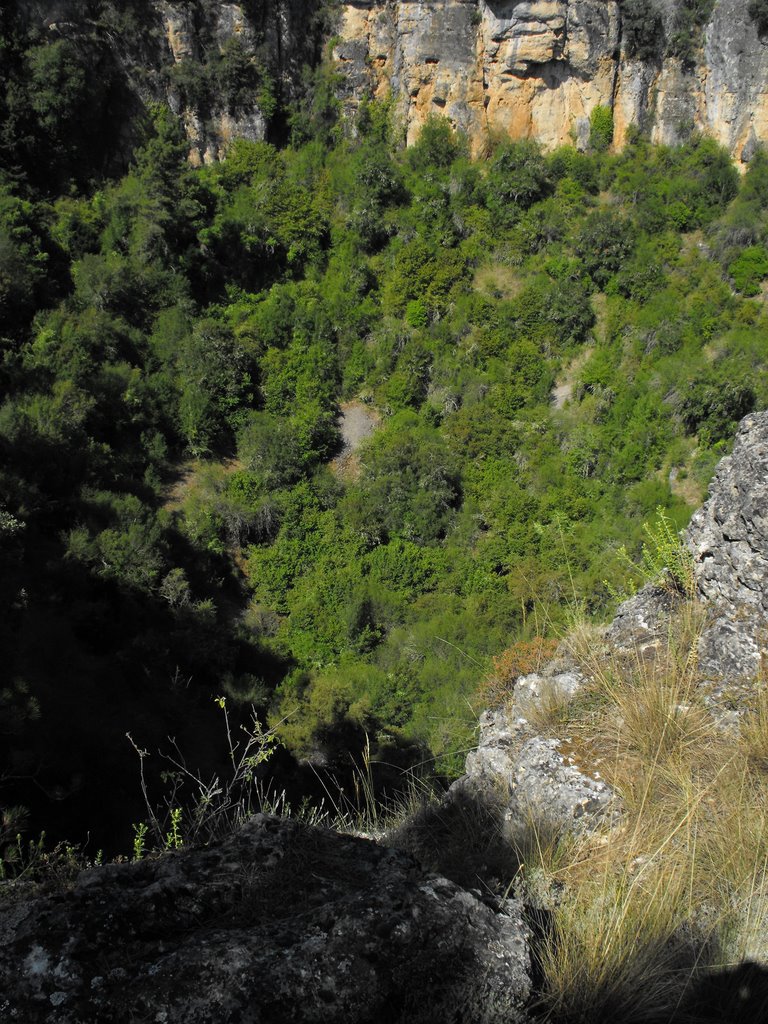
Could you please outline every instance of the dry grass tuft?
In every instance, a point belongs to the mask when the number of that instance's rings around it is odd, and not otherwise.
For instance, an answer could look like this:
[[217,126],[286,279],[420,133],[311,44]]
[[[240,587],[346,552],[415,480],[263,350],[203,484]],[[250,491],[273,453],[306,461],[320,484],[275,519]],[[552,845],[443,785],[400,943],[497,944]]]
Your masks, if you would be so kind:
[[740,723],[740,730],[741,750],[746,761],[755,768],[764,772],[768,772],[768,688],[762,686],[757,690],[751,707],[747,710]]
[[550,924],[537,950],[544,985],[539,1010],[543,1019],[562,1024],[594,1024],[697,1020],[697,992],[712,969],[768,956],[768,691],[760,689],[738,737],[720,728],[710,714],[699,684],[695,653],[704,618],[700,607],[692,601],[682,602],[665,641],[649,654],[610,659],[585,632],[570,639],[591,683],[567,708],[570,718],[564,723],[573,742],[599,756],[601,772],[623,801],[621,824],[609,833],[586,836],[569,844],[545,842],[522,858],[524,882],[553,895]]

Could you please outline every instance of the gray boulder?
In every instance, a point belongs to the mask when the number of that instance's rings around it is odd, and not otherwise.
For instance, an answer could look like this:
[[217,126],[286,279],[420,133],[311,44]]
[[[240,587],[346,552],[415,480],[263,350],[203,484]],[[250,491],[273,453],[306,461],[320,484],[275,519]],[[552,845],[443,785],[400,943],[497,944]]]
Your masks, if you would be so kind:
[[56,895],[7,901],[0,909],[0,1019],[5,1022],[79,1024],[141,1021],[174,1024],[345,1022],[513,1024],[527,1019],[523,1008],[530,992],[528,932],[514,900],[492,908],[452,882],[421,870],[411,857],[368,841],[259,814],[233,836],[208,848],[183,850],[137,863],[111,865],[82,873],[73,889]]
[[737,433],[732,454],[720,461],[710,487],[710,497],[694,515],[686,534],[686,542],[693,554],[698,592],[711,609],[710,620],[702,634],[699,646],[699,664],[702,675],[722,688],[725,683],[741,688],[751,683],[761,672],[768,654],[768,464],[768,413],[756,413],[743,418]]
[[573,745],[569,737],[545,738],[536,734],[536,712],[544,700],[569,700],[577,694],[585,679],[573,659],[562,650],[559,656],[537,673],[522,676],[516,680],[512,702],[507,707],[486,711],[481,717],[478,747],[467,755],[464,776],[455,784],[454,792],[471,795],[496,811],[503,831],[512,840],[532,827],[578,832],[588,831],[619,811],[614,792]]

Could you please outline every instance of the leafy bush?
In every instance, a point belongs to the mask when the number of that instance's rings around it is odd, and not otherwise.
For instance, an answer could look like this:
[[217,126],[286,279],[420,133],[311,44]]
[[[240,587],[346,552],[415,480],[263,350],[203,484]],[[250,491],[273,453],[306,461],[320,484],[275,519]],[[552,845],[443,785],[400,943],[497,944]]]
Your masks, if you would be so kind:
[[493,154],[486,180],[486,202],[490,211],[502,226],[508,226],[514,223],[520,211],[528,208],[536,200],[544,197],[551,189],[548,166],[538,145],[533,141],[503,142]]
[[728,267],[728,272],[733,279],[735,287],[746,296],[758,295],[761,283],[768,274],[768,252],[763,245],[748,246],[741,251],[739,255]]
[[694,61],[696,50],[701,41],[701,32],[711,16],[715,0],[682,0],[675,13],[673,32],[669,41],[669,52],[687,63]]
[[433,542],[445,535],[461,493],[456,463],[444,442],[434,430],[420,424],[412,414],[404,413],[395,419],[390,429],[370,442],[363,454],[364,469],[358,491],[349,494],[347,510],[352,525],[369,544],[381,543],[396,537],[422,544]]
[[576,240],[575,250],[582,259],[586,269],[592,278],[599,287],[604,287],[610,278],[620,270],[633,249],[635,232],[629,220],[609,210],[592,212],[583,223]]
[[712,444],[732,436],[740,419],[754,409],[756,397],[753,387],[746,381],[724,379],[714,373],[708,373],[689,381],[678,403],[679,414],[687,432],[698,432],[701,441],[706,444]]
[[465,149],[461,138],[452,128],[447,118],[436,115],[430,115],[423,124],[416,142],[408,150],[408,164],[415,171],[421,173],[447,170]]
[[614,128],[613,112],[609,106],[598,106],[594,107],[590,115],[590,135],[589,140],[590,148],[596,152],[604,152],[609,148],[613,140]]
[[768,31],[768,4],[767,0],[750,0],[747,8],[749,16],[755,23],[759,34],[764,36]]

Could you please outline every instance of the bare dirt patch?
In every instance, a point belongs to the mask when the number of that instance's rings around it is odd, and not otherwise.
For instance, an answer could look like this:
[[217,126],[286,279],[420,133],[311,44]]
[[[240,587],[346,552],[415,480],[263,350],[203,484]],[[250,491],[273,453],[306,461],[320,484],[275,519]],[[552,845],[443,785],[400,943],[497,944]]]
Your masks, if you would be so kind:
[[683,500],[692,508],[697,508],[702,504],[706,490],[693,476],[681,471],[680,467],[673,467],[666,476],[672,493]]
[[356,453],[361,444],[371,436],[379,426],[381,417],[378,411],[356,400],[342,404],[338,422],[342,438],[342,450],[331,462],[331,470],[340,478],[353,480],[359,477],[361,468]]
[[593,348],[590,346],[581,351],[564,369],[561,376],[556,382],[552,394],[553,402],[555,409],[562,409],[567,401],[572,397],[574,387],[580,372],[593,352]]

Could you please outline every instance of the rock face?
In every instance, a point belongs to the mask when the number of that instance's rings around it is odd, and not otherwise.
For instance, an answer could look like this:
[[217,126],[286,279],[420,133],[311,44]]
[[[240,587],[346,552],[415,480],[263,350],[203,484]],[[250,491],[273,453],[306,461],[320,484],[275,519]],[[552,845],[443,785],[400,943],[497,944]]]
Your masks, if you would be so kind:
[[[756,680],[765,678],[768,661],[768,411],[747,416],[740,425],[732,453],[721,461],[711,482],[709,499],[693,517],[684,538],[693,558],[696,586],[706,616],[698,640],[698,674],[705,699],[716,721],[724,728],[737,725],[745,698],[753,694]],[[577,831],[589,830],[621,813],[619,804],[586,751],[573,748],[568,736],[547,740],[536,734],[536,722],[547,700],[572,698],[585,681],[583,675],[566,654],[534,675],[520,677],[515,684],[511,705],[482,715],[478,748],[467,756],[465,777],[456,784],[457,792],[469,791],[489,803],[495,801],[508,832],[522,828],[527,821]],[[622,605],[599,643],[606,657],[654,658],[654,650],[667,643],[671,618],[683,600],[671,590],[649,584]]]
[[[271,104],[292,101],[300,87],[303,67],[319,63],[323,42],[323,26],[315,19],[316,7],[307,0],[257,0],[232,3],[221,0],[146,0],[133,20],[142,26],[126,32],[120,20],[122,4],[116,0],[104,0],[97,23],[85,3],[74,6],[57,0],[18,0],[19,16],[40,30],[50,41],[87,39],[94,34],[108,47],[125,75],[127,88],[142,104],[163,101],[182,118],[190,144],[190,161],[196,165],[219,160],[234,137],[260,141],[266,137]],[[226,96],[216,73],[217,64],[228,57],[233,61],[230,77],[237,80],[248,67],[270,82],[268,106],[255,88],[250,95]]]
[[570,737],[545,738],[537,734],[535,713],[545,700],[568,700],[581,688],[584,678],[574,662],[564,653],[538,673],[522,676],[516,681],[512,702],[508,707],[485,712],[481,717],[478,747],[467,756],[465,776],[454,786],[456,794],[469,793],[487,805],[496,808],[504,830],[511,838],[530,825],[579,832],[591,829],[620,812],[617,799],[594,765],[572,746]]
[[[656,50],[642,61],[631,55],[622,4],[616,0],[353,0],[338,8],[337,25],[324,28],[334,43],[332,54],[341,76],[340,96],[352,113],[364,97],[393,95],[409,142],[414,142],[427,115],[442,114],[468,135],[475,153],[483,150],[492,134],[535,138],[548,148],[567,143],[588,144],[590,112],[599,105],[613,108],[616,145],[622,146],[632,125],[647,130],[655,143],[679,143],[695,128],[719,140],[737,160],[748,162],[758,142],[768,141],[768,51],[747,11],[748,0],[715,0],[710,20],[697,34],[687,59],[668,55],[677,12],[685,0],[653,0],[665,24]],[[276,93],[284,100],[298,95],[304,65],[316,65],[322,54],[322,28],[313,20],[318,7],[307,0],[256,0],[231,4],[222,0],[149,0],[154,17],[145,34],[154,41],[131,55],[132,40],[114,37],[113,43],[124,63],[134,65],[136,90],[145,98],[164,99],[184,118],[194,163],[218,160],[232,138],[264,139],[269,119],[258,97],[232,109],[225,96],[215,94],[206,105],[190,99],[179,85],[179,78],[199,76],[199,70],[233,45],[269,72]],[[78,27],[59,0],[19,0],[31,17],[55,34],[77,34]]]
[[176,1024],[325,1022],[513,1024],[527,1020],[523,1008],[529,993],[528,933],[514,900],[494,909],[446,879],[423,872],[409,856],[369,842],[259,814],[230,839],[209,848],[184,851],[133,864],[112,865],[82,873],[73,892],[3,905],[0,915],[0,1020],[28,1024],[118,1024],[131,1020]]
[[686,543],[693,553],[698,593],[712,608],[711,621],[703,631],[699,646],[699,663],[701,672],[712,681],[748,684],[767,668],[768,646],[768,413],[758,413],[746,417],[740,425],[732,454],[721,461],[710,486],[710,498],[693,517],[686,534]]
[[[616,144],[622,145],[632,124],[650,130],[654,142],[680,142],[693,127],[715,137],[738,159],[748,159],[756,141],[768,138],[768,54],[747,11],[747,0],[718,0],[689,63],[666,55],[666,41],[660,37],[657,57],[640,61],[629,56],[621,4],[611,0],[367,0],[355,0],[345,6],[334,54],[347,81],[347,101],[353,108],[363,94],[394,94],[410,142],[429,113],[444,114],[469,135],[475,152],[487,145],[489,133],[536,138],[547,148],[573,141],[584,145],[589,138],[589,115],[596,105],[610,106],[614,112]],[[669,39],[681,0],[658,2]]]
[[740,425],[732,454],[722,459],[717,468],[710,489],[711,497],[694,515],[687,531],[687,543],[694,555],[698,589],[702,597],[732,615],[748,609],[768,618],[768,462],[768,414],[762,413],[747,416]]
[[[711,685],[714,698],[728,690],[733,695],[753,689],[755,679],[765,673],[768,650],[768,412],[745,416],[736,435],[732,454],[720,460],[710,486],[710,497],[692,518],[683,538],[692,555],[697,593],[708,612],[698,643],[698,671],[703,680]],[[664,638],[676,602],[672,593],[648,586],[622,605],[606,635],[607,642],[618,650],[651,648]]]
[[[228,110],[221,97],[216,98],[210,110],[203,112],[185,104],[183,96],[171,82],[167,89],[166,97],[173,110],[182,116],[190,143],[190,159],[193,164],[210,163],[221,157],[228,143],[235,138],[243,138],[261,142],[266,136],[266,119],[257,105],[233,112]],[[163,55],[166,64],[171,57],[172,67],[200,66],[204,48],[195,8],[189,4],[160,2],[156,4],[167,46]],[[206,24],[206,42],[221,54],[229,40],[236,40],[247,53],[254,54],[258,44],[257,34],[240,5],[227,3],[210,4]]]
[[427,3],[416,0],[398,0],[388,3],[356,2],[345,7],[340,29],[341,41],[333,52],[349,82],[353,106],[364,83],[377,95],[391,88],[406,122],[408,141],[413,141],[429,113],[445,114],[472,139],[475,149],[480,149],[491,131],[518,137],[536,137],[547,147],[570,141],[572,130],[582,137],[589,134],[589,113],[596,104],[612,105],[616,75],[615,53],[619,44],[619,16],[618,3],[589,0],[519,2],[515,0],[437,0]]

